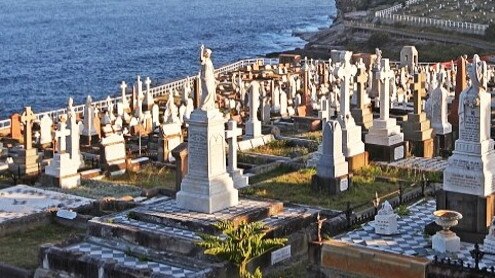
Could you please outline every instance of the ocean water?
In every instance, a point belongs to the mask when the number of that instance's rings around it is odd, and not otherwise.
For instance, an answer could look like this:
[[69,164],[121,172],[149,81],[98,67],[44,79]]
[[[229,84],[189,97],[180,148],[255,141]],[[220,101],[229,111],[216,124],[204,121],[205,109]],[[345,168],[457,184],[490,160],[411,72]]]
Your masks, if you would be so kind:
[[11,113],[21,111],[25,105],[32,105],[34,112],[39,112],[64,107],[68,97],[72,96],[77,104],[82,103],[88,93],[98,100],[119,93],[119,85],[122,80],[134,83],[137,74],[152,78],[152,85],[194,74],[199,70],[198,59],[199,45],[204,44],[213,50],[213,60],[216,67],[245,58],[250,58],[272,52],[286,50],[304,46],[305,42],[292,34],[303,31],[315,31],[331,24],[331,18],[336,12],[334,0],[125,0],[1,0],[0,5],[0,119],[7,118]]

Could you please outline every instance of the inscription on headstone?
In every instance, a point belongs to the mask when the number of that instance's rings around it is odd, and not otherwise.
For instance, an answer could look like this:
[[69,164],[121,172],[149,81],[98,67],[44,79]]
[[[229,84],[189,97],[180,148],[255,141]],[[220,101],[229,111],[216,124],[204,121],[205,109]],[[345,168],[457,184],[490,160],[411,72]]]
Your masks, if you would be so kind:
[[346,191],[348,188],[348,182],[349,184],[348,178],[347,178],[340,180],[340,191]]
[[398,160],[403,158],[404,156],[404,146],[400,146],[394,149],[394,160]]
[[271,255],[271,265],[273,265],[277,263],[290,258],[291,256],[291,245],[288,245],[272,252]]

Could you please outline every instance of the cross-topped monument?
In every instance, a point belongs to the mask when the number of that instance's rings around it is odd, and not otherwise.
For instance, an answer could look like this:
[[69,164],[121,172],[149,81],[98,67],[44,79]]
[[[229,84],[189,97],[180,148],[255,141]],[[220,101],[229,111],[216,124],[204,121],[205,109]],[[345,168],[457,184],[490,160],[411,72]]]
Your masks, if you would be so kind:
[[366,90],[366,86],[368,83],[368,75],[366,69],[364,65],[358,66],[357,71],[355,76],[356,90],[355,94],[357,106],[351,110],[351,114],[355,120],[356,124],[360,125],[363,129],[368,130],[373,124],[373,116],[372,111],[370,105],[370,101]]
[[387,59],[382,59],[380,69],[377,73],[376,78],[381,84],[379,87],[380,103],[380,118],[373,121],[373,126],[369,129],[369,133],[365,135],[366,149],[370,154],[371,160],[387,161],[389,162],[398,160],[404,158],[405,154],[405,149],[404,134],[401,133],[401,129],[396,123],[396,119],[389,117],[390,98],[389,94],[390,80],[395,77],[394,71],[390,69],[389,60]]
[[343,63],[335,70],[335,74],[341,81],[341,86],[340,109],[337,119],[342,129],[342,150],[344,155],[349,163],[349,168],[351,171],[360,169],[368,164],[368,160],[365,151],[365,147],[362,141],[362,130],[360,126],[356,125],[353,117],[350,112],[350,97],[351,83],[357,71],[356,66],[351,64],[352,52],[346,51],[343,55]]
[[430,122],[427,118],[426,114],[423,110],[422,100],[426,93],[425,73],[416,71],[414,74],[414,81],[411,85],[411,91],[413,91],[414,107],[413,113],[408,115],[407,120],[402,124],[405,139],[410,142],[410,149],[413,154],[418,157],[425,157],[429,158],[433,157],[434,151],[434,142],[432,138],[432,134],[433,130],[430,126]]
[[249,185],[249,178],[243,175],[242,169],[237,169],[237,137],[242,135],[242,129],[237,127],[237,122],[233,120],[229,120],[227,124],[229,128],[225,132],[225,138],[228,143],[229,154],[228,152],[228,161],[227,170],[234,180],[234,185],[236,189],[241,188]]
[[382,83],[380,87],[382,90],[380,93],[380,120],[385,120],[389,119],[390,99],[390,91],[389,93],[390,85],[389,87],[390,82],[395,76],[394,71],[390,68],[389,59],[382,59],[381,64],[377,76],[381,83]]
[[60,121],[58,125],[58,129],[59,130],[55,131],[55,136],[58,143],[57,148],[57,152],[60,153],[65,153],[67,144],[66,142],[66,138],[71,135],[70,130],[70,129],[65,128],[67,127],[66,120],[68,120],[64,117],[61,117]]
[[35,115],[32,110],[30,106],[26,106],[28,107],[25,107],[25,110],[21,116],[21,121],[24,126],[24,142],[25,150],[33,149],[32,148],[32,125],[33,123],[36,119]]
[[422,98],[426,96],[425,83],[425,74],[422,72],[416,72],[414,75],[413,83],[411,85],[411,89],[413,93],[414,113],[415,114],[420,114],[422,111]]
[[341,81],[341,88],[340,109],[340,113],[339,118],[342,117],[341,124],[343,129],[345,129],[348,121],[354,121],[350,113],[350,94],[351,82],[356,74],[357,72],[356,66],[352,65],[350,62],[352,56],[352,52],[346,51],[344,55],[344,60],[343,64],[336,69],[336,75]]

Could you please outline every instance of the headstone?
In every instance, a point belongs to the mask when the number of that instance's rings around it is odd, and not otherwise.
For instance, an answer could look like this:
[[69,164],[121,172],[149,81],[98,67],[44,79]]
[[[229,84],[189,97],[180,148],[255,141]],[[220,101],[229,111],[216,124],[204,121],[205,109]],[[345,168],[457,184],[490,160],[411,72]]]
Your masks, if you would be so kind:
[[125,173],[126,169],[126,160],[125,140],[122,134],[111,134],[111,135],[102,139],[100,143],[100,161],[102,169],[112,176]]
[[393,235],[398,233],[398,226],[397,221],[398,215],[394,213],[393,209],[389,202],[385,201],[375,217],[373,225],[375,229],[375,233],[381,235]]
[[172,150],[182,143],[183,139],[181,127],[180,123],[169,123],[161,125],[160,132],[161,137],[159,138],[158,157],[158,161],[165,162],[173,162],[174,158],[172,154]]
[[389,86],[385,86],[382,84],[389,84],[390,79],[394,77],[394,71],[390,69],[389,60],[387,59],[382,59],[380,70],[377,74],[377,77],[380,81],[380,88],[384,90],[380,92],[380,118],[373,121],[373,125],[365,136],[366,149],[370,155],[371,160],[392,161],[396,161],[405,157],[405,150],[404,135],[397,124],[395,119],[389,117],[389,109],[390,105],[389,96]]
[[39,144],[43,146],[46,146],[52,143],[53,138],[52,137],[52,130],[53,120],[47,115],[45,115],[41,118],[40,123],[40,139]]
[[21,115],[20,115],[17,113],[13,114],[12,114],[10,118],[11,122],[10,129],[10,134],[11,138],[17,140],[21,140],[22,136],[21,127]]
[[280,95],[280,115],[284,118],[286,118],[288,115],[288,102],[287,95],[285,91],[286,90],[281,90]]
[[80,143],[83,145],[91,145],[97,143],[99,138],[96,128],[100,128],[99,126],[95,127],[94,122],[94,110],[91,96],[88,95],[86,99],[86,103],[84,109],[84,119],[83,121],[84,127],[81,133]]
[[[468,71],[472,84],[460,94],[458,111],[459,117],[459,138],[455,143],[455,150],[448,160],[448,165],[443,173],[443,190],[437,202],[437,209],[454,209],[464,215],[464,219],[456,229],[462,240],[475,241],[469,234],[485,234],[490,222],[494,215],[495,200],[494,187],[495,161],[494,140],[490,138],[491,97],[486,88],[486,63],[480,61],[479,56],[475,55]],[[461,232],[466,232],[466,236]]]
[[373,124],[373,115],[371,107],[371,101],[368,96],[366,89],[366,85],[368,81],[368,76],[365,66],[357,67],[357,73],[355,77],[356,89],[354,94],[356,97],[356,108],[351,109],[351,113],[357,125],[361,126],[363,130],[367,131]]
[[436,155],[449,156],[453,146],[452,131],[452,125],[448,121],[448,99],[449,93],[443,86],[445,81],[446,73],[442,71],[439,75],[439,79],[438,86],[431,93],[426,106],[428,110],[426,112],[430,119],[435,136],[435,149]]
[[[125,112],[129,113],[130,111],[130,106],[126,95],[126,91],[127,85],[124,80],[122,82],[120,86],[121,90],[121,100],[122,110],[122,114]],[[120,113],[119,115],[121,115]]]
[[137,118],[141,120],[143,117],[143,103],[144,97],[143,93],[142,82],[140,77],[138,74],[137,79],[135,86],[135,101],[134,106],[135,104],[134,110],[134,114]]
[[49,166],[48,165],[45,169],[44,185],[56,186],[67,189],[77,187],[80,183],[81,179],[78,170],[80,163],[80,157],[71,158],[71,153],[66,152],[67,140],[71,133],[71,130],[66,128],[67,126],[65,117],[62,117],[60,122],[59,122],[57,131],[55,131],[55,136],[58,142],[57,151],[52,160]]
[[256,138],[262,136],[261,129],[261,121],[259,121],[257,115],[258,109],[260,105],[260,83],[257,81],[252,81],[251,84],[249,99],[250,104],[249,105],[250,110],[249,119],[246,123],[245,126],[246,135],[244,136],[248,139]]
[[422,106],[422,101],[426,94],[425,85],[426,85],[424,73],[414,72],[414,81],[411,87],[411,91],[413,91],[414,102],[414,109],[413,113],[407,116],[407,120],[402,125],[405,139],[409,141],[411,152],[415,157],[423,157],[430,158],[434,155],[432,134],[433,130],[430,126],[430,122],[427,118]]
[[225,121],[223,116],[215,106],[214,101],[216,93],[216,83],[213,64],[211,60],[211,51],[202,47],[200,55],[202,68],[201,70],[202,82],[202,100],[200,104],[201,109],[194,110],[189,123],[188,142],[188,173],[182,181],[181,189],[176,195],[177,205],[181,208],[199,212],[212,213],[217,212],[238,204],[238,193],[233,184],[233,180],[227,172],[226,168],[225,153]]
[[460,95],[467,87],[467,75],[466,73],[467,61],[465,57],[460,57],[457,61],[456,81],[455,90],[455,96],[450,106],[449,122],[452,124],[454,136],[454,140],[458,138],[458,132],[457,128],[459,127],[458,111],[459,105],[459,99]]
[[146,90],[146,95],[143,103],[144,111],[151,111],[152,108],[154,104],[154,98],[150,87],[151,81],[149,77],[148,76],[145,80]]
[[39,170],[38,164],[39,160],[37,149],[32,147],[32,126],[36,118],[30,107],[25,107],[24,111],[21,116],[20,120],[24,127],[24,148],[17,151],[13,156],[14,163],[9,164],[9,169],[12,173],[16,174],[25,175],[30,175],[37,174]]
[[314,190],[320,190],[328,192],[331,194],[336,194],[348,190],[351,185],[351,176],[348,171],[348,164],[345,160],[342,150],[342,132],[339,121],[329,120],[324,124],[323,131],[322,151],[317,166],[317,173],[312,178],[312,186]]
[[350,112],[350,103],[351,83],[357,71],[355,66],[350,63],[352,52],[346,51],[344,55],[342,63],[336,70],[336,76],[341,80],[341,93],[340,110],[337,119],[339,122],[342,129],[342,148],[344,155],[350,164],[352,171],[357,170],[367,165],[367,157],[365,153],[365,147],[363,141],[362,143],[361,134],[362,131],[360,126],[356,125],[353,117]]

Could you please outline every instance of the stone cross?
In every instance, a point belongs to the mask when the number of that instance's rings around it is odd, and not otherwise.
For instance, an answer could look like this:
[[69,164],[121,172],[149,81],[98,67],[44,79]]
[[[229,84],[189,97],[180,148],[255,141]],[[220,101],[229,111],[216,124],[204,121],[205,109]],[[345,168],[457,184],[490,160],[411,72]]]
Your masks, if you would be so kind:
[[21,116],[21,122],[23,123],[24,127],[24,145],[26,150],[32,149],[32,124],[36,118],[33,112],[32,111],[30,106],[26,106],[28,107],[25,107],[25,110]]
[[357,69],[357,73],[355,77],[355,82],[357,85],[357,92],[356,90],[357,96],[357,107],[361,109],[363,109],[366,91],[365,89],[366,85],[368,82],[368,75],[366,69],[366,68],[361,67]]
[[147,92],[151,91],[150,90],[151,79],[148,77],[145,79],[145,83]]
[[380,120],[385,120],[389,119],[390,95],[389,88],[390,80],[395,77],[394,71],[390,69],[389,60],[385,58],[381,60],[381,64],[380,69],[377,74],[377,80],[378,78],[383,85],[379,87],[382,89],[380,93]]
[[341,89],[340,110],[340,114],[345,120],[350,113],[350,89],[352,77],[356,75],[357,70],[355,66],[350,63],[350,60],[352,56],[352,52],[346,51],[344,55],[344,61],[342,65],[337,68],[335,73],[338,78],[342,81]]
[[232,172],[236,170],[237,168],[237,137],[242,135],[242,129],[238,128],[237,127],[237,122],[233,120],[229,120],[228,123],[228,128],[225,132],[225,138],[228,139],[228,147],[229,151],[228,158],[228,172]]
[[58,130],[55,132],[55,136],[58,143],[58,147],[57,149],[58,153],[65,153],[66,149],[66,137],[70,136],[71,135],[70,130],[66,128],[66,118],[62,116],[58,126]]
[[121,93],[123,108],[123,109],[127,109],[129,108],[129,104],[127,99],[126,92],[127,85],[124,80],[123,82],[122,80],[121,86],[120,84]]
[[416,72],[414,75],[414,80],[412,85],[411,83],[411,91],[413,92],[414,114],[420,114],[422,111],[422,99],[425,95],[425,77],[423,73]]

